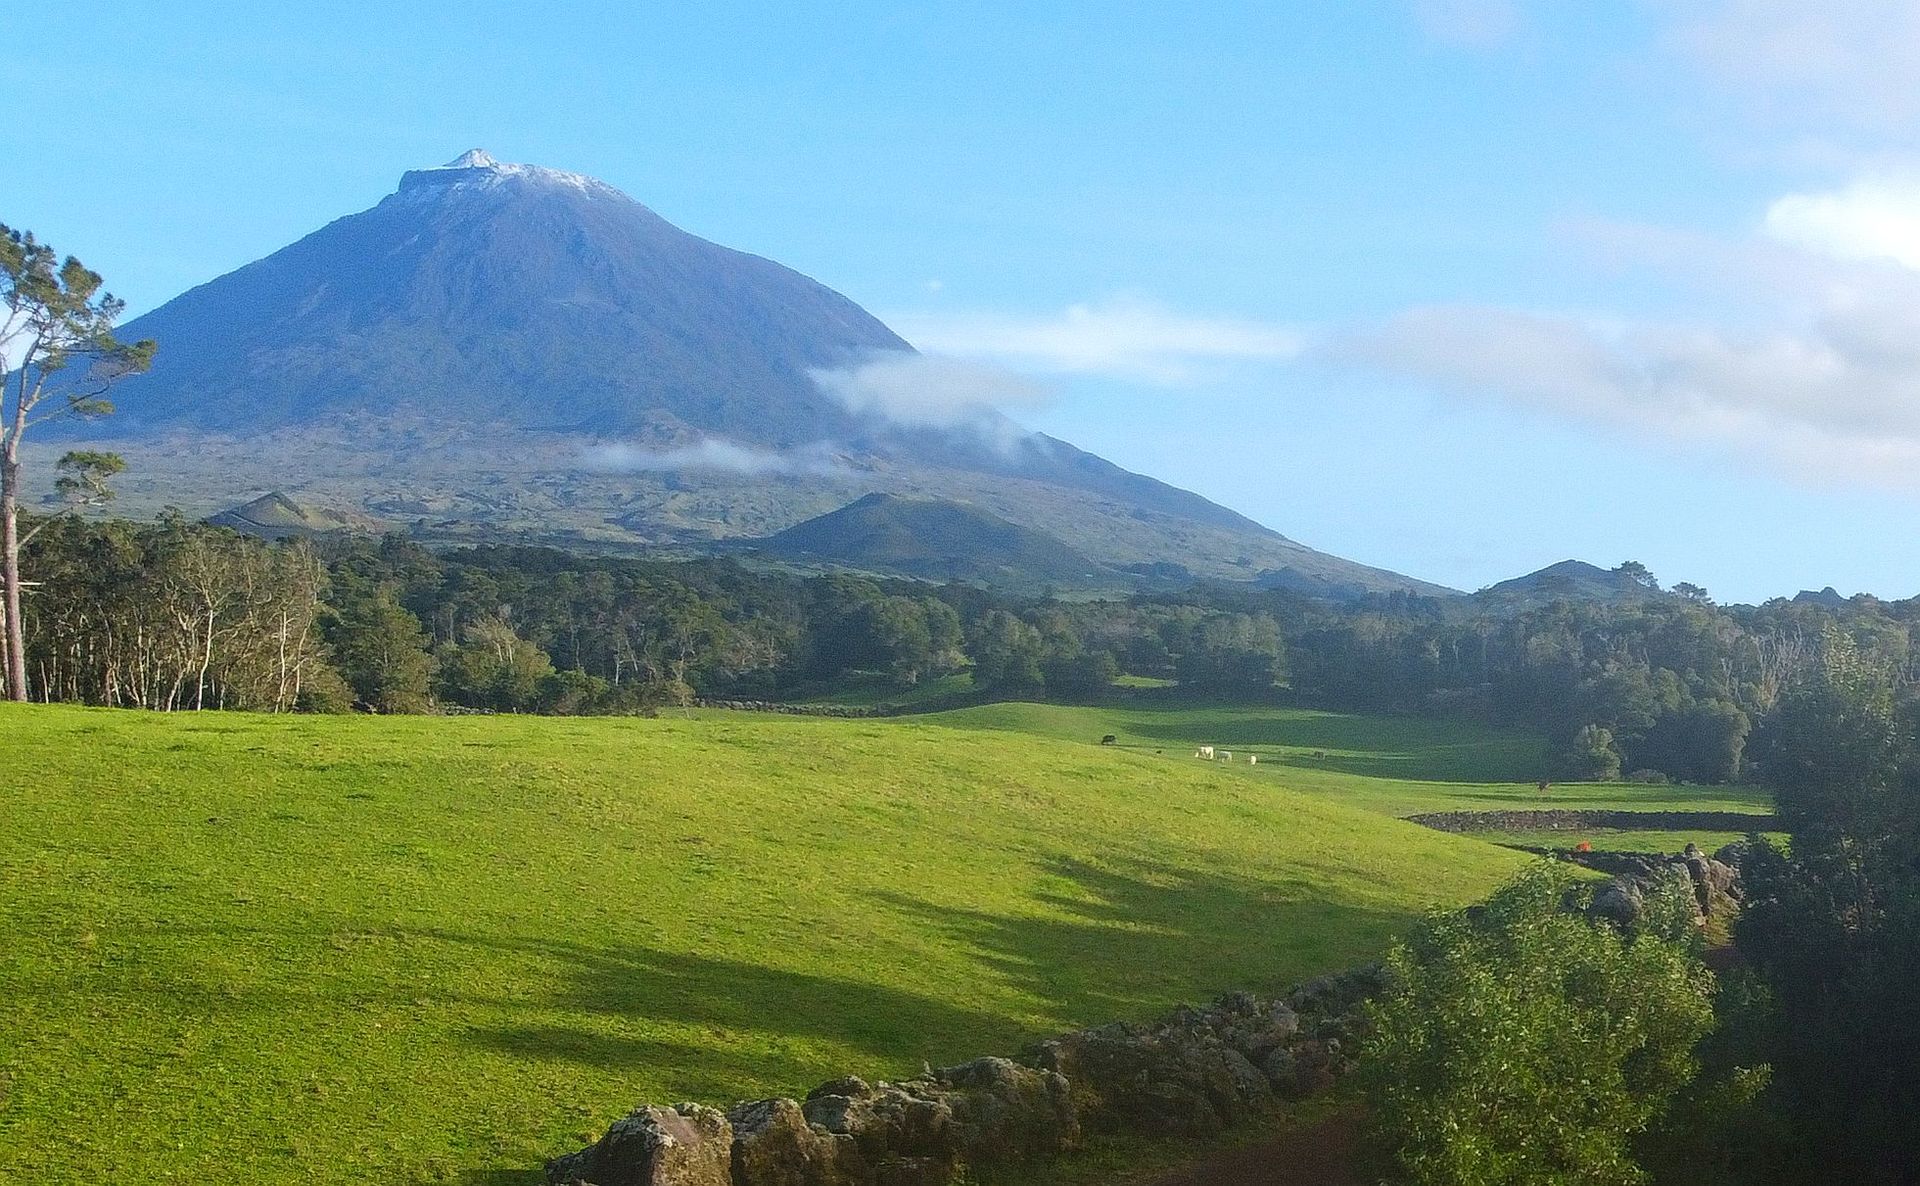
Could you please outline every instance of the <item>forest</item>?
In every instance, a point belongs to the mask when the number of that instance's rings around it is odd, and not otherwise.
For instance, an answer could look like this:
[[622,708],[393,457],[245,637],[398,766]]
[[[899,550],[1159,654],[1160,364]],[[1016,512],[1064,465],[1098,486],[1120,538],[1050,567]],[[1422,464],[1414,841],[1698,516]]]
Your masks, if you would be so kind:
[[24,550],[26,667],[30,699],[167,710],[227,708],[278,711],[646,713],[707,698],[832,701],[837,690],[879,683],[895,701],[938,687],[938,702],[1019,697],[1088,702],[1122,696],[1289,702],[1329,708],[1458,717],[1531,727],[1554,739],[1547,778],[1718,783],[1758,776],[1783,692],[1814,660],[1823,632],[1836,629],[1886,672],[1901,697],[1911,688],[1920,602],[1797,598],[1753,606],[1717,606],[1690,585],[1631,601],[1560,600],[1518,609],[1474,599],[1377,596],[1345,603],[1224,582],[1123,599],[1078,601],[843,574],[810,575],[713,559],[672,562],[499,545],[436,551],[398,535],[270,542],[174,516],[150,523],[65,516],[41,521]]

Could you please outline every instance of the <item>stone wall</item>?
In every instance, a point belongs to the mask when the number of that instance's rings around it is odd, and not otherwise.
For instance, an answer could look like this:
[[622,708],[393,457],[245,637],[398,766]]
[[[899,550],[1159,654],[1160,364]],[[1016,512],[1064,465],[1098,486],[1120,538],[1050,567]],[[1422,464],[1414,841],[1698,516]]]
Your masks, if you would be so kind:
[[818,1086],[803,1099],[742,1101],[724,1112],[695,1104],[641,1107],[613,1124],[596,1144],[547,1163],[547,1181],[554,1186],[942,1186],[960,1181],[968,1165],[1040,1161],[1074,1150],[1087,1132],[1136,1132],[1169,1137],[1207,1137],[1272,1112],[1280,1101],[1324,1091],[1350,1070],[1364,1002],[1381,986],[1377,966],[1308,982],[1275,999],[1237,992],[1204,1007],[1183,1006],[1153,1024],[1114,1023],[1035,1043],[1016,1058],[983,1058],[892,1084],[845,1077]]
[[756,700],[699,698],[694,701],[694,707],[751,712],[855,719],[880,718],[901,715],[902,711],[899,706],[888,704],[869,706],[798,703]]
[[1730,832],[1762,832],[1779,830],[1779,821],[1768,814],[1715,811],[1645,811],[1544,809],[1530,810],[1455,811],[1418,814],[1406,817],[1409,821],[1443,832],[1481,832],[1574,831],[1591,829]]
[[1608,875],[1610,879],[1595,890],[1588,911],[1589,916],[1629,927],[1640,919],[1648,897],[1663,881],[1683,881],[1690,888],[1698,920],[1727,919],[1738,910],[1743,897],[1738,867],[1749,842],[1742,841],[1727,845],[1710,857],[1691,843],[1680,855],[1607,852],[1557,854]]

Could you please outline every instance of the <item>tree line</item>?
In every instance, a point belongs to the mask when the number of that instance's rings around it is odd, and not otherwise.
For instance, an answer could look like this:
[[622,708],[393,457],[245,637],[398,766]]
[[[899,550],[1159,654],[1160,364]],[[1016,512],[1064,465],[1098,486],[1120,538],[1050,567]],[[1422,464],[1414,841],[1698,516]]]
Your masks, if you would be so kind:
[[885,698],[964,671],[970,696],[1091,700],[1120,694],[1117,683],[1164,685],[1162,694],[1234,701],[1290,700],[1335,709],[1452,715],[1537,730],[1554,739],[1544,776],[1575,779],[1645,778],[1710,783],[1740,779],[1766,758],[1783,691],[1816,661],[1824,631],[1837,630],[1904,690],[1920,667],[1920,602],[1780,600],[1757,607],[1719,607],[1702,597],[1660,597],[1629,603],[1558,601],[1517,611],[1473,601],[1390,595],[1343,603],[1225,583],[1120,599],[1073,601],[842,574],[808,576],[717,559],[672,562],[497,545],[437,551],[401,536],[270,543],[174,516],[150,524],[60,516],[32,521],[21,563],[33,582],[23,604],[25,685],[31,698],[138,707],[422,712],[445,708],[570,714],[642,712],[699,698],[826,699],[858,682]]
[[856,679],[905,693],[926,681],[966,670],[978,695],[1097,696],[1126,671],[1178,684],[1193,695],[1273,696],[1285,673],[1283,632],[1273,614],[1194,605],[1099,603],[1080,605],[1006,598],[984,590],[850,576],[755,571],[728,560],[673,562],[577,555],[546,548],[484,546],[441,552],[400,537],[273,543],[171,515],[153,523],[61,517],[35,522],[21,559],[32,580],[24,603],[22,664],[28,698],[165,710],[217,708],[318,711],[427,712],[445,708],[566,714],[643,712],[704,697],[772,699],[826,695]]

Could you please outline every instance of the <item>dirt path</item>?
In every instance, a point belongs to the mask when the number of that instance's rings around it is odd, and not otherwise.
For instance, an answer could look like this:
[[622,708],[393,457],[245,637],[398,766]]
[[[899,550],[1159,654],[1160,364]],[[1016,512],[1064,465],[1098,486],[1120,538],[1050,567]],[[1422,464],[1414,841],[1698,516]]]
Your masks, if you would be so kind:
[[1364,1186],[1357,1168],[1361,1123],[1360,1110],[1356,1107],[1342,1110],[1313,1123],[1287,1129],[1267,1140],[1219,1153],[1153,1181],[1150,1186]]

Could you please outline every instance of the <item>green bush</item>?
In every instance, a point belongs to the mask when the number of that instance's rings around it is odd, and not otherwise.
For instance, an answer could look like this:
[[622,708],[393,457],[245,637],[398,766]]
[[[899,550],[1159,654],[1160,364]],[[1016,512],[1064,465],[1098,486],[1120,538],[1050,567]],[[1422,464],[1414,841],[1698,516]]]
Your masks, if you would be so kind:
[[1426,1186],[1511,1186],[1539,1183],[1609,1186],[1646,1180],[1630,1151],[1630,1140],[1663,1114],[1670,1099],[1694,1077],[1694,1047],[1712,1026],[1712,977],[1687,947],[1647,930],[1628,936],[1564,910],[1568,875],[1545,862],[1524,873],[1478,910],[1434,918],[1389,956],[1390,987],[1370,1006],[1372,1030],[1361,1064],[1380,1147],[1406,1180]]
[[1562,778],[1574,781],[1614,781],[1619,779],[1622,767],[1622,758],[1616,746],[1612,731],[1599,725],[1587,724],[1578,729],[1567,746],[1558,753],[1556,763]]

